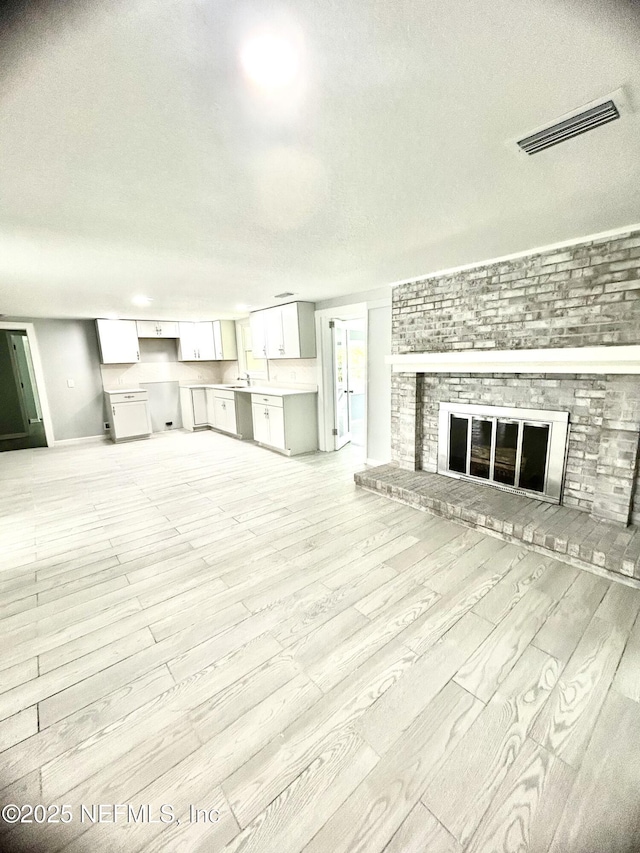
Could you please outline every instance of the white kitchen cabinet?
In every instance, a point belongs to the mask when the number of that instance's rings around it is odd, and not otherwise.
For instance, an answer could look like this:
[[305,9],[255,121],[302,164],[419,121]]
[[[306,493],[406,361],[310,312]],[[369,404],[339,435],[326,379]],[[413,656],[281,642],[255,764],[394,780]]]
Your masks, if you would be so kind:
[[214,320],[212,323],[213,328],[215,360],[236,360],[238,356],[235,321],[231,320]]
[[137,325],[137,333],[139,338],[179,338],[179,326],[178,322],[170,321],[136,321]]
[[132,320],[115,320],[97,319],[96,325],[102,364],[114,364],[135,363],[140,361],[139,345],[136,321]]
[[266,349],[266,311],[258,311],[250,313],[250,323],[251,345],[254,358],[265,359],[267,354]]
[[290,394],[251,394],[254,439],[258,442],[288,455],[293,455],[317,450],[318,443],[317,428],[317,396],[315,392]]
[[316,356],[315,330],[315,304],[305,302],[294,302],[254,312],[250,316],[252,339],[252,349],[255,357],[266,357],[270,359],[279,359],[312,358]]
[[283,314],[280,307],[274,307],[264,311],[266,350],[267,358],[272,359],[283,358],[285,350],[284,341]]
[[127,390],[109,391],[105,393],[110,422],[110,433],[113,441],[117,442],[148,437],[152,432],[148,401],[148,391],[141,389]]
[[210,321],[203,322],[179,322],[179,361],[217,360],[214,340],[213,325]]
[[236,413],[234,400],[215,397],[215,424],[216,428],[227,433],[236,434]]
[[209,426],[209,414],[207,404],[207,396],[205,387],[202,386],[198,387],[180,387],[180,398],[182,415],[183,427],[190,430],[198,429]]
[[206,388],[205,391],[206,398],[207,418],[208,425],[211,427],[215,427],[215,400],[214,393],[215,393],[213,388]]
[[261,444],[270,445],[269,409],[266,405],[258,403],[252,403],[253,431],[255,441]]

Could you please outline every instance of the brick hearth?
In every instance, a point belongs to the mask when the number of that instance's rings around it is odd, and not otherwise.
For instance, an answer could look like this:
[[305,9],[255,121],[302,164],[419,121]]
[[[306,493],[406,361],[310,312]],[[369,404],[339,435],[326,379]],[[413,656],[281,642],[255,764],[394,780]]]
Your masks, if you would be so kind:
[[614,573],[631,585],[640,587],[640,528],[633,526],[623,528],[619,525],[595,520],[583,511],[564,506],[559,506],[504,492],[486,486],[420,471],[407,471],[393,465],[384,465],[367,469],[355,475],[355,482],[362,487],[385,495],[412,506],[484,531],[510,542],[522,542],[534,549],[600,574]]

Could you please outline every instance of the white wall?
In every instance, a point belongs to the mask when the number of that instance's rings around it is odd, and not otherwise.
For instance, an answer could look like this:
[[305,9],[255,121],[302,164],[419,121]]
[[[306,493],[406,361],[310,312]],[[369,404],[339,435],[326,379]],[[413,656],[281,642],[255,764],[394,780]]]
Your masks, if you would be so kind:
[[367,392],[367,462],[371,464],[389,462],[391,458],[391,366],[385,363],[385,356],[391,354],[391,304],[368,309]]

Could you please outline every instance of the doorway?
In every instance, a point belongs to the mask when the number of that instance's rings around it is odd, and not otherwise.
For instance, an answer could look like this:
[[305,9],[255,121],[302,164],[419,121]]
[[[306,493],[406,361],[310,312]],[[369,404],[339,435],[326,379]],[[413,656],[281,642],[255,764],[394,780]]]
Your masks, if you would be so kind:
[[41,403],[37,388],[32,355],[27,331],[19,329],[0,329],[0,398],[2,402],[0,409],[0,451],[4,451],[48,446],[42,414]]
[[366,378],[367,358],[366,323],[364,318],[339,319],[329,321],[332,334],[335,426],[333,430],[335,450],[339,449],[349,442],[355,446],[364,448],[366,443]]

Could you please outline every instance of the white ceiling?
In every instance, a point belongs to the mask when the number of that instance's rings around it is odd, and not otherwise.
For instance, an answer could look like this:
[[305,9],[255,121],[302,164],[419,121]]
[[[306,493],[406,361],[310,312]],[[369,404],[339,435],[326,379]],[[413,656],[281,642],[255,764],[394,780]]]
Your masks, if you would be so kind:
[[[637,3],[593,0],[290,0],[289,4],[252,0],[92,0],[86,3],[27,3],[35,12],[17,17],[3,31],[0,50],[0,312],[16,316],[138,316],[185,319],[233,313],[238,302],[261,308],[282,290],[315,301],[366,290],[433,271],[615,228],[640,220],[640,18]],[[247,83],[237,60],[245,38],[264,25],[302,42],[304,65],[294,89],[270,98]],[[633,108],[623,119],[533,157],[518,153],[509,141],[623,85]],[[154,297],[149,309],[133,308],[130,298],[138,292]]]

